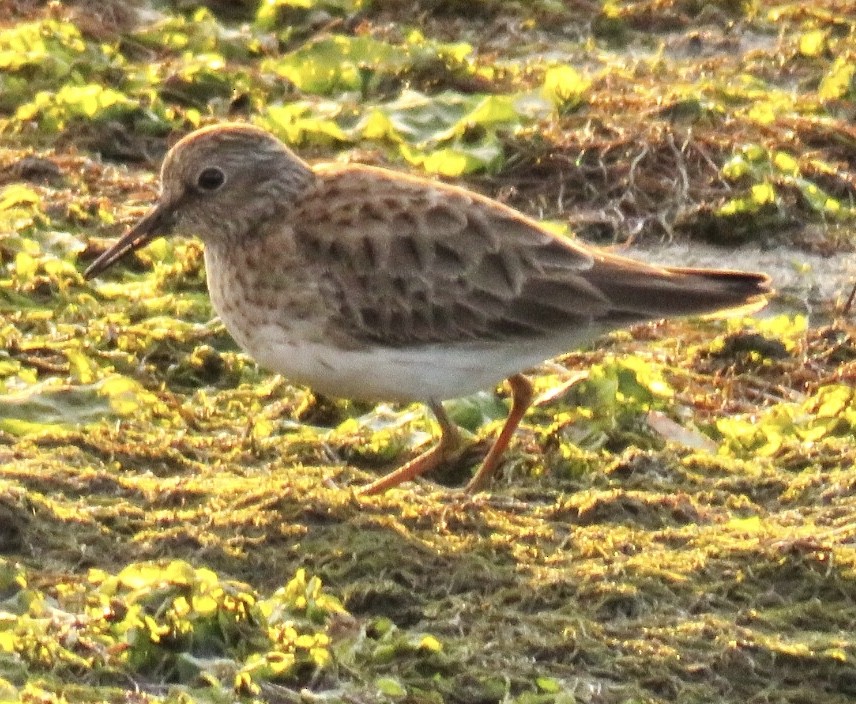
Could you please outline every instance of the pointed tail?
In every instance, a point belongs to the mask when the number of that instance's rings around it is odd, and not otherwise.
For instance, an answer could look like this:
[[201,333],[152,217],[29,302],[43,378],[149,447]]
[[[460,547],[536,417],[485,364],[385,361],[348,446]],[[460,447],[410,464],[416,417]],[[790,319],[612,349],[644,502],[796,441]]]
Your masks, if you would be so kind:
[[773,292],[770,279],[766,274],[740,271],[673,267],[651,267],[643,264],[633,267],[625,266],[619,275],[607,258],[596,263],[594,269],[587,274],[588,280],[596,285],[609,300],[617,317],[642,320],[680,316],[748,314],[764,307]]

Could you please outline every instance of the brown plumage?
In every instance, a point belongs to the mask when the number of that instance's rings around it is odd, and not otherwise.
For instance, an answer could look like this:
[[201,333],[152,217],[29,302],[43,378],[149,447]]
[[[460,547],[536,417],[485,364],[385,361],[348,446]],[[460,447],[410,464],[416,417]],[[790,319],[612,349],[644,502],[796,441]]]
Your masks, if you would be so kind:
[[252,126],[233,124],[199,130],[179,142],[166,157],[162,170],[162,192],[158,203],[141,221],[87,269],[90,278],[157,235],[178,231],[197,235],[204,240],[209,288],[215,308],[238,343],[262,365],[331,395],[372,399],[426,401],[436,413],[442,432],[440,445],[366,488],[367,494],[382,490],[436,466],[457,446],[457,436],[439,402],[510,379],[514,403],[506,425],[468,490],[479,489],[495,469],[513,431],[531,401],[531,384],[518,372],[615,328],[650,319],[760,307],[771,290],[765,274],[655,267],[590,248],[553,235],[534,220],[492,200],[463,189],[391,171],[359,165],[307,165],[271,135]]

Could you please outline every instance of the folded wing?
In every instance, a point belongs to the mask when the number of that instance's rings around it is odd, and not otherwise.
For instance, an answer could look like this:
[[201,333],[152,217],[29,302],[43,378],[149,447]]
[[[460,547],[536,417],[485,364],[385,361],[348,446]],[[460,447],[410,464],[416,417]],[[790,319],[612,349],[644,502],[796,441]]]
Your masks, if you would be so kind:
[[[339,314],[336,323],[357,339],[401,347],[434,343],[503,340],[549,336],[596,322],[609,326],[667,316],[703,313],[742,305],[766,292],[766,278],[755,274],[658,268],[585,248],[549,233],[537,223],[496,202],[457,188],[368,167],[351,166],[320,169],[318,187],[292,216],[297,244],[305,256],[323,272],[319,287]],[[316,214],[313,221],[303,215],[302,210]]]

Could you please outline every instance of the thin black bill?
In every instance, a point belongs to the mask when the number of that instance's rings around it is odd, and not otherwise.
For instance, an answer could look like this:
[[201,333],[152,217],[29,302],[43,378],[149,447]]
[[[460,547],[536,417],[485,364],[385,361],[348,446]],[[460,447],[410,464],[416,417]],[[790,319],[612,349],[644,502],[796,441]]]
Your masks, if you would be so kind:
[[167,234],[171,231],[174,225],[174,215],[172,209],[159,204],[146,213],[141,220],[95,260],[89,266],[84,273],[84,278],[88,280],[93,278],[107,269],[130,253],[142,247],[156,237]]

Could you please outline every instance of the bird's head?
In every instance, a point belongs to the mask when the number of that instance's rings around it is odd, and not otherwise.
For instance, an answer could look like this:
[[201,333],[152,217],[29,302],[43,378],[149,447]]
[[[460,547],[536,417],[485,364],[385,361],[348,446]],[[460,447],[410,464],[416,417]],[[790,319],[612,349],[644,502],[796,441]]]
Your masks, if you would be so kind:
[[311,168],[271,134],[250,125],[236,123],[203,128],[183,138],[166,155],[161,170],[161,190],[157,203],[131,228],[86,269],[84,276],[88,279],[99,274],[127,255],[157,237],[174,233],[198,236],[209,245],[234,242],[253,233],[261,223],[286,214],[297,197],[314,180]]

